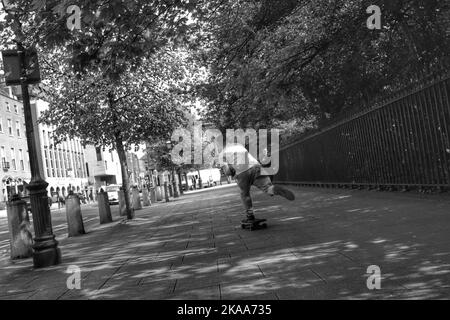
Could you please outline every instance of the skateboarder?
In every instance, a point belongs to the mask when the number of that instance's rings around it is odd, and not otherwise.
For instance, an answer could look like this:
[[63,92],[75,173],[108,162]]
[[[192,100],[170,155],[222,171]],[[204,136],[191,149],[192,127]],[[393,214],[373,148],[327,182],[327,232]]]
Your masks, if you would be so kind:
[[279,195],[291,201],[295,200],[295,196],[290,190],[278,185],[273,185],[268,175],[261,175],[261,164],[249,153],[245,147],[239,144],[233,144],[233,145],[226,147],[219,156],[219,161],[223,161],[226,159],[233,159],[235,154],[237,157],[233,163],[221,162],[221,169],[224,174],[235,178],[240,189],[240,193],[245,209],[246,218],[245,222],[251,222],[255,220],[250,192],[251,185],[253,185],[271,196],[275,195]]

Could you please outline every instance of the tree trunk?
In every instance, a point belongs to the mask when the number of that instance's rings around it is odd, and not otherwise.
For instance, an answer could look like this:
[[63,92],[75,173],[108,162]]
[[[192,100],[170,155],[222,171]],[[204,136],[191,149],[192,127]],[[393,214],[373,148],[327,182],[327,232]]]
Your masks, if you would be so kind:
[[125,205],[126,207],[127,219],[133,219],[134,215],[130,205],[129,184],[128,168],[126,154],[124,149],[123,142],[119,134],[115,134],[116,142],[116,149],[118,154],[121,167],[122,179],[122,186],[124,190]]
[[[126,211],[127,219],[133,219],[134,215],[134,211],[132,210],[130,205],[129,184],[128,168],[126,155],[120,130],[115,130],[114,135],[115,141],[115,145],[119,158],[121,168],[122,178],[122,187],[124,192],[125,206]],[[117,123],[118,121],[117,113],[115,109],[114,95],[113,92],[108,92],[108,100],[109,108],[111,109],[112,119],[114,123]]]

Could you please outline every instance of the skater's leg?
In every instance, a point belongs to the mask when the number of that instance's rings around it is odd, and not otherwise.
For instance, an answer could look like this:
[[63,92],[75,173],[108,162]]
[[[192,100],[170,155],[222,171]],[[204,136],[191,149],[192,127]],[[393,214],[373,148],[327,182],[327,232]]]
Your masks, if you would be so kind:
[[275,195],[279,195],[287,199],[292,201],[295,200],[295,195],[289,190],[279,185],[273,185],[269,177],[270,176],[259,175],[260,171],[258,169],[257,171],[257,176],[253,183],[256,187],[263,191],[271,196]]
[[237,183],[240,189],[240,194],[245,210],[245,212],[247,220],[254,220],[255,218],[253,212],[252,201],[250,193],[251,184],[250,175],[246,172],[245,172],[237,176]]

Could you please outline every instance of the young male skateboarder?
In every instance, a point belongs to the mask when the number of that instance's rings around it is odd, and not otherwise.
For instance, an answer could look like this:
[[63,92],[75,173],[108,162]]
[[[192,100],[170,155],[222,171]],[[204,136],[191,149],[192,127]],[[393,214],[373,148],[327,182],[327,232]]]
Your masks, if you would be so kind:
[[[224,174],[235,178],[240,189],[240,194],[245,208],[246,220],[245,222],[251,222],[255,220],[250,192],[251,185],[253,185],[271,196],[275,195],[279,195],[291,201],[295,200],[294,194],[289,190],[279,185],[273,185],[268,175],[261,175],[261,164],[249,153],[245,147],[239,144],[233,144],[233,145],[226,147],[219,156],[220,161],[228,161],[230,162],[222,162],[221,169]],[[234,162],[229,160],[234,158]]]

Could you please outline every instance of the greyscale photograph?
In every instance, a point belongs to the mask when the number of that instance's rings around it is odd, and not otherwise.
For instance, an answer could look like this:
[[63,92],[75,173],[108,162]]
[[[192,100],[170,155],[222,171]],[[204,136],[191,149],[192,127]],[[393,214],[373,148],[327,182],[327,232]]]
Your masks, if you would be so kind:
[[176,300],[172,315],[203,318],[222,315],[274,316],[278,300],[450,300],[450,0],[0,0],[0,300]]

